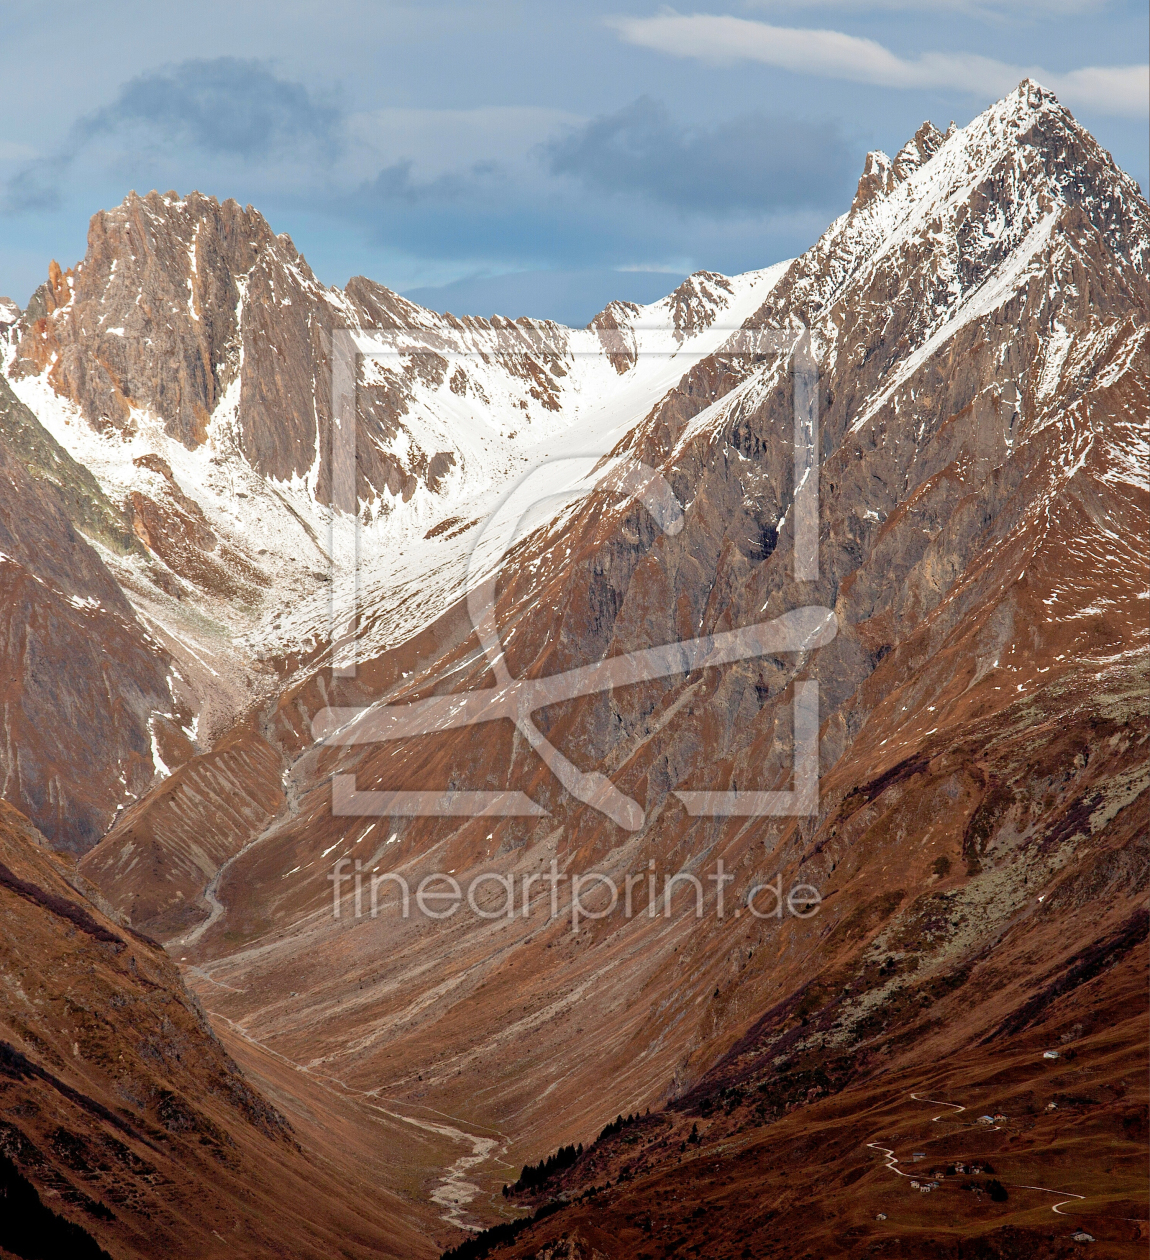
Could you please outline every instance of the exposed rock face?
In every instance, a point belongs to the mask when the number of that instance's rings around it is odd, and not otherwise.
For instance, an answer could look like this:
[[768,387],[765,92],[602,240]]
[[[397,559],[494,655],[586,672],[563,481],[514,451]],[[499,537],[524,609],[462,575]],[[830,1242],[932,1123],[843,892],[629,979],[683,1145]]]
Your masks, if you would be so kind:
[[[306,473],[315,458],[316,420],[312,410],[313,324],[323,305],[323,292],[288,237],[276,237],[257,211],[194,194],[185,199],[153,193],[144,198],[132,194],[117,210],[100,212],[91,221],[86,259],[65,274],[56,264],[24,314],[10,374],[17,380],[46,370],[55,392],[74,401],[87,421],[97,429],[131,430],[136,411],[158,416],[166,432],[191,449],[205,442],[210,419],[245,364],[242,444],[260,470],[284,480]],[[247,329],[242,327],[245,300],[250,310]]]
[[137,549],[124,514],[110,502],[90,470],[73,458],[43,427],[29,408],[24,405],[12,391],[6,379],[0,374],[0,437],[36,481],[48,484],[74,527],[115,552],[124,554]]
[[[287,1098],[316,1063],[345,1087],[450,1116],[500,1157],[468,1165],[474,1216],[489,1219],[507,1168],[593,1136],[616,1112],[642,1112],[642,1125],[604,1138],[564,1178],[572,1194],[611,1180],[612,1192],[537,1223],[511,1254],[677,1255],[692,1247],[786,1255],[802,1213],[820,1220],[813,1254],[863,1254],[873,1241],[852,1213],[863,1203],[873,1224],[892,1171],[867,1143],[911,1123],[901,1111],[875,1112],[911,1092],[1046,1117],[1040,1046],[1080,1037],[1099,1061],[1089,1085],[1108,1101],[1083,1130],[1086,1150],[1132,1149],[1144,1095],[1131,1088],[1144,1020],[1146,861],[1146,419],[1150,403],[1150,212],[1134,185],[1047,92],[1027,83],[960,132],[924,125],[893,161],[873,154],[851,211],[746,304],[745,278],[693,277],[658,313],[668,337],[720,339],[647,388],[635,310],[613,303],[584,335],[525,322],[494,325],[517,340],[511,368],[450,359],[479,325],[426,317],[434,353],[421,363],[361,371],[362,434],[371,466],[360,495],[398,515],[489,458],[459,439],[456,463],[395,461],[399,440],[450,406],[513,407],[536,425],[588,423],[579,395],[597,380],[599,432],[624,433],[615,450],[659,468],[685,510],[681,533],[665,533],[606,482],[520,543],[502,568],[497,613],[511,676],[542,677],[632,650],[746,626],[811,603],[835,610],[838,636],[818,651],[769,655],[555,705],[535,715],[540,730],[584,771],[599,771],[643,807],[643,828],[628,833],[566,793],[524,739],[503,722],[374,746],[314,747],[309,724],[319,709],[489,688],[492,678],[461,604],[450,550],[479,517],[463,497],[410,550],[417,579],[391,587],[366,568],[359,674],[340,680],[295,646],[279,663],[287,682],[236,726],[234,742],[188,761],[85,859],[84,870],[133,921],[150,923],[201,968],[190,977],[238,1059],[256,1068],[274,1051]],[[571,927],[569,883],[552,918],[540,882],[527,914],[479,915],[402,919],[391,884],[379,914],[331,911],[336,860],[417,883],[430,871],[522,877],[547,871],[640,875],[633,909]],[[733,312],[752,329],[811,330],[822,459],[818,579],[794,579],[793,384],[786,360],[722,347]],[[804,678],[819,682],[821,787],[817,814],[796,818],[691,816],[676,792],[788,789],[793,771],[792,695]],[[547,819],[406,819],[333,815],[331,775],[354,771],[359,789],[518,789],[547,811]],[[1066,1155],[1049,1120],[1010,1131],[986,1152],[1020,1186],[1056,1157],[1068,1180],[1096,1175]],[[776,877],[820,891],[818,914],[758,919],[741,908],[751,887]],[[175,457],[142,470],[165,485],[191,547],[226,537],[209,510],[196,519]],[[683,870],[703,880],[704,915],[663,912],[645,881]],[[388,292],[357,280],[331,299],[380,326],[412,315]],[[998,1253],[1042,1255],[1047,1242],[1012,1189]],[[242,371],[281,330],[283,293],[269,279]],[[426,1158],[422,1187],[458,1215],[462,1174]],[[325,352],[311,325],[279,371],[283,388]],[[738,1173],[745,1194],[733,1228],[708,1229],[707,1204],[737,1209],[718,1183]],[[643,1173],[672,1194],[706,1180],[707,1194],[673,1204],[626,1187]],[[944,1255],[944,1230],[924,1217],[908,1254]],[[709,875],[720,858],[733,876],[722,919]],[[1134,1196],[1135,1182],[1122,1171],[1089,1192]],[[758,1203],[772,1195],[787,1233],[775,1241]],[[972,1194],[956,1234],[982,1230]],[[834,1165],[834,1194],[823,1185],[822,1154]]]
[[168,655],[147,636],[127,598],[89,539],[109,557],[139,557],[143,552],[124,514],[108,498],[91,472],[67,453],[0,377],[0,462],[6,490],[0,502],[0,627],[0,698],[4,735],[0,748],[0,781],[4,797],[23,809],[58,847],[79,854],[101,838],[120,806],[144,793],[154,776],[149,725],[154,713],[172,713],[175,703],[168,687]]
[[900,150],[893,162],[882,150],[868,153],[851,211],[856,212],[876,198],[886,197],[901,182],[930,159],[942,144],[956,129],[952,122],[950,131],[944,135],[928,121],[923,123],[912,139]]
[[[1144,1191],[1132,1169],[1141,1162],[1147,1095],[1144,1081],[1147,963],[1146,705],[1144,667],[1117,666],[937,736],[903,762],[868,779],[879,760],[869,745],[847,754],[824,783],[834,801],[811,842],[794,849],[782,883],[806,875],[825,893],[821,921],[808,933],[781,924],[757,938],[738,929],[689,950],[701,974],[693,987],[717,1027],[757,1000],[762,1013],[716,1063],[667,1107],[592,1145],[578,1163],[520,1208],[562,1194],[575,1204],[529,1230],[506,1254],[524,1258],[573,1229],[617,1254],[681,1255],[698,1246],[717,1257],[792,1255],[796,1236],[813,1255],[866,1256],[902,1237],[899,1253],[927,1259],[960,1252],[973,1232],[990,1255],[1058,1256],[1065,1229],[1043,1225],[1033,1209],[1058,1202],[1032,1185],[1084,1195],[1062,1207],[1123,1256],[1139,1254],[1140,1225]],[[912,1204],[909,1179],[947,1166],[941,1204]],[[987,1214],[984,1177],[970,1178],[973,1162],[985,1162],[1010,1189],[1008,1205]],[[1001,1117],[992,1127],[971,1122],[981,1113]]]
[[130,197],[117,211],[99,213],[92,219],[85,262],[64,274],[54,262],[47,282],[33,295],[15,361],[16,375],[38,372],[49,364],[54,389],[77,402],[86,420],[95,427],[129,428],[134,407],[161,416],[168,432],[190,447],[204,440],[207,424],[235,370],[239,347],[237,317],[240,279],[249,273],[262,253],[279,245],[260,216],[229,201],[221,207],[197,194],[185,202],[152,194],[148,198]]
[[0,382],[0,474],[6,489],[0,500],[0,692],[4,736],[0,751],[3,796],[26,812],[58,847],[78,854],[97,842],[127,795],[141,795],[154,777],[148,723],[152,712],[171,710],[166,655],[145,634],[121,588],[75,525],[127,550],[130,536],[90,475],[75,466]]

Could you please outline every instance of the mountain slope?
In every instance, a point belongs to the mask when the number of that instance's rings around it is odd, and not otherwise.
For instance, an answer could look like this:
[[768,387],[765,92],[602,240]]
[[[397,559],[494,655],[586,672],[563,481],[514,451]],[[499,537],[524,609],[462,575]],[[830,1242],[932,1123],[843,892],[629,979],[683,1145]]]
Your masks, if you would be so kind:
[[[211,918],[181,946],[217,983],[197,982],[208,1006],[293,1063],[319,1063],[350,1084],[466,1119],[473,1134],[498,1129],[511,1164],[589,1137],[615,1112],[701,1098],[712,1069],[730,1086],[765,1085],[775,1111],[799,1102],[773,1066],[714,1067],[751,1036],[741,1058],[829,1065],[822,1088],[844,1089],[887,1071],[899,1083],[942,1053],[965,1055],[1029,999],[1003,977],[1028,975],[1036,954],[1055,948],[1069,973],[1145,905],[1144,864],[1130,856],[1146,815],[1144,684],[1147,496],[1143,462],[1148,380],[1147,209],[1136,190],[1049,94],[1030,83],[948,138],[927,127],[895,161],[872,157],[852,210],[774,282],[749,325],[811,330],[818,360],[823,499],[818,582],[793,580],[792,393],[786,362],[717,351],[702,358],[616,445],[660,468],[686,510],[683,532],[667,536],[606,485],[526,540],[504,565],[497,611],[512,677],[550,674],[624,651],[749,624],[810,602],[835,609],[837,638],[810,656],[777,655],[570,702],[537,715],[541,731],[583,769],[600,769],[644,807],[644,829],[629,835],[566,794],[525,744],[499,724],[373,746],[312,748],[307,725],[321,707],[489,686],[483,656],[459,607],[343,680],[303,673],[261,717],[289,764],[285,812],[242,844],[211,891]],[[825,904],[813,921],[717,918],[710,884],[704,916],[649,917],[642,883],[636,918],[596,920],[571,933],[567,893],[549,922],[543,884],[534,916],[493,924],[462,915],[442,923],[331,914],[331,864],[359,856],[364,867],[417,880],[437,868],[465,883],[475,873],[582,872],[709,872],[719,856],[735,875],[728,904],[774,873],[818,887]],[[817,818],[711,820],[687,814],[675,791],[784,788],[790,780],[793,681],[819,680],[823,786]],[[520,789],[551,813],[543,821],[333,817],[330,774],[354,769],[359,787]],[[502,1213],[500,1161],[471,1169],[473,1211]],[[1048,899],[1070,916],[1054,930],[1028,924]],[[960,995],[924,1025],[908,1016],[956,988]],[[426,1169],[428,1193],[445,1184],[445,1169]],[[1105,887],[1105,920],[1089,911]]]
[[85,528],[96,543],[130,548],[130,536],[89,473],[70,460],[0,380],[0,473],[6,485],[0,508],[0,694],[3,734],[0,750],[0,780],[4,797],[20,806],[60,848],[82,853],[102,836],[124,800],[142,794],[152,781],[151,722],[153,714],[173,712],[166,654],[144,632],[123,592],[94,548],[78,531]]
[[[223,1049],[162,949],[110,919],[90,902],[22,814],[0,802],[0,895],[4,908],[0,938],[0,1024],[0,1139],[8,1194],[33,1188],[42,1203],[116,1257],[158,1255],[217,1256],[394,1255],[403,1257],[432,1253],[420,1236],[418,1215],[395,1197],[380,1191],[356,1208],[347,1203],[337,1179],[351,1172],[300,1148],[286,1119],[252,1089]],[[22,1249],[13,1218],[8,1213],[0,1223],[0,1246],[26,1256],[44,1252]],[[83,1254],[76,1236],[54,1254]]]
[[[973,1233],[986,1254],[1061,1254],[1034,1185],[1089,1197],[1090,1228],[1115,1255],[1131,1255],[1144,1207],[1133,1153],[1144,1136],[1145,1092],[1131,1082],[1145,1047],[1147,431],[1150,212],[1133,184],[1050,94],[1028,82],[965,128],[944,135],[926,123],[894,160],[871,154],[852,208],[799,260],[748,278],[699,277],[645,312],[612,304],[588,331],[495,323],[514,343],[505,366],[472,353],[493,329],[412,312],[365,283],[312,298],[388,328],[412,315],[435,352],[428,365],[362,366],[357,445],[370,452],[356,501],[367,542],[355,678],[334,675],[326,655],[325,592],[300,592],[279,617],[216,603],[231,659],[250,662],[261,635],[268,655],[258,698],[211,751],[188,759],[82,861],[121,911],[163,932],[236,1060],[273,1086],[306,1142],[322,1139],[312,1092],[320,1081],[348,1104],[344,1143],[369,1151],[381,1111],[431,1139],[403,1165],[404,1185],[453,1226],[518,1218],[524,1201],[499,1194],[514,1167],[595,1135],[615,1113],[643,1112],[642,1124],[609,1134],[550,1190],[612,1189],[536,1224],[516,1254],[775,1255],[803,1215],[820,1221],[811,1254],[930,1253],[955,1255]],[[328,707],[369,708],[489,688],[495,680],[462,599],[469,535],[516,470],[594,439],[602,476],[517,543],[500,571],[496,614],[511,678],[539,678],[658,645],[753,625],[810,604],[834,610],[838,634],[818,650],[767,654],[550,705],[533,716],[541,732],[583,772],[600,772],[642,808],[642,826],[629,831],[569,794],[507,721],[370,744],[315,743],[312,720]],[[822,458],[818,579],[795,580],[794,376],[784,354],[746,355],[725,323],[811,338]],[[240,386],[205,429],[156,448],[216,539],[229,537],[192,463],[214,452],[311,522],[322,522],[324,437],[305,481],[278,481],[249,460]],[[527,914],[504,915],[491,885],[477,903],[492,916],[402,917],[392,881],[375,916],[345,887],[342,914],[332,914],[333,866],[418,882],[431,872],[535,879]],[[906,1217],[883,1197],[896,1158],[936,1135],[940,1159],[987,1158],[1014,1180],[1008,1209],[988,1217],[979,1190],[944,1217],[932,1192]],[[793,783],[796,685],[819,682],[819,812],[795,818],[692,814],[680,793],[785,790]],[[358,789],[525,792],[547,817],[417,818],[334,813],[334,774],[354,772]],[[571,923],[570,881],[550,911],[546,871],[637,877],[634,911]],[[277,389],[323,359],[322,322],[296,326],[296,290],[288,307],[261,299],[240,373],[290,324],[321,348],[287,354]],[[684,509],[682,530],[663,532],[618,484],[626,456],[657,467]],[[1014,1120],[968,1150],[968,1131],[917,1116],[908,1094],[948,1100],[958,1109],[993,1104]],[[819,891],[817,914],[756,918],[745,910],[748,891],[775,878]],[[393,490],[386,473],[404,450],[448,453],[434,434],[454,434],[453,461],[436,489],[404,454]],[[681,890],[666,914],[647,884],[681,870],[701,879],[703,914]],[[10,362],[26,398],[48,387],[27,346]],[[1046,1084],[1050,1039],[1081,1056]],[[720,858],[733,876],[722,917],[709,876]],[[521,464],[511,437],[524,416],[537,442]],[[757,1195],[737,1208],[717,1187],[730,1176]],[[676,349],[644,356],[644,326]],[[472,347],[457,388],[451,355]],[[316,452],[285,419],[296,453]],[[277,237],[267,267],[288,265]],[[710,1227],[707,1203],[731,1219]]]

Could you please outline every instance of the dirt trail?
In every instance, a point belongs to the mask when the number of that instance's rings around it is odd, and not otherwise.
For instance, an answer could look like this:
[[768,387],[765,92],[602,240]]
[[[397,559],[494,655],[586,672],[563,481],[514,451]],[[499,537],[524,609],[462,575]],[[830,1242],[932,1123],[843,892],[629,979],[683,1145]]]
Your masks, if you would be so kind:
[[[1067,1191],[1032,1185],[1025,1185],[1013,1183],[1003,1183],[1012,1189],[1034,1190],[1040,1192],[1065,1196],[1050,1209],[1056,1214],[1067,1215],[1059,1210],[1073,1200],[1084,1200],[1086,1196]],[[892,1149],[881,1146],[876,1142],[868,1142],[865,1147],[877,1150],[885,1156],[885,1167],[900,1176],[909,1178],[911,1174],[902,1171],[894,1166],[899,1162]],[[926,1098],[912,1092],[908,1097],[915,1101],[952,1108],[956,1113],[967,1110],[965,1106],[948,1102]],[[1002,1126],[981,1126],[987,1132],[998,1131]],[[943,1120],[945,1112],[932,1117],[932,1123]]]

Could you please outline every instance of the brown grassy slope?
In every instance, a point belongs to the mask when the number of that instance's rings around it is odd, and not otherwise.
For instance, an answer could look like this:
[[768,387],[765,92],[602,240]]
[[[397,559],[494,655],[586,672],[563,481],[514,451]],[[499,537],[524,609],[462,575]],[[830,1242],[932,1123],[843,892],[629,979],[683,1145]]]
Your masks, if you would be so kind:
[[[1141,948],[1025,1034],[986,1047],[964,1046],[930,1061],[884,1069],[835,1096],[791,1112],[769,1126],[714,1124],[717,1132],[681,1149],[690,1127],[684,1116],[672,1127],[635,1128],[639,1140],[597,1171],[597,1191],[533,1228],[511,1247],[492,1252],[500,1258],[546,1256],[548,1246],[577,1234],[588,1244],[572,1254],[590,1259],[592,1245],[608,1260],[661,1260],[672,1257],[821,1259],[825,1257],[968,1257],[1041,1260],[1082,1254],[1070,1235],[1083,1228],[1098,1240],[1088,1254],[1108,1258],[1145,1256],[1150,1232],[1146,1196],[1145,950]],[[909,1184],[956,1163],[987,1162],[1009,1197],[996,1203],[985,1190],[990,1174],[949,1173],[926,1195]],[[1100,1018],[1096,1031],[1066,1046],[1056,1030],[1085,1007]],[[1051,1042],[1067,1056],[1052,1065],[1040,1055]],[[998,1126],[979,1125],[977,1115],[1005,1113]],[[870,1143],[894,1152],[902,1177]]]
[[44,847],[45,841],[16,809],[0,802],[0,1148],[38,1192],[44,1204],[81,1226],[114,1256],[417,1256],[429,1253],[411,1208],[383,1190],[363,1198],[325,1161],[301,1149],[290,1124],[249,1085],[214,1035],[160,947],[106,917],[68,882],[67,868]]
[[[680,1099],[591,1148],[579,1163],[520,1208],[610,1185],[541,1224],[506,1255],[528,1256],[574,1231],[606,1256],[1060,1256],[1073,1229],[1083,1227],[1101,1242],[1091,1254],[1134,1257],[1147,1251],[1147,815],[1142,672],[1098,680],[1093,696],[1063,688],[1057,722],[1007,713],[956,739],[846,793],[819,831],[841,841],[816,948],[796,958],[758,949],[715,1000],[729,1002],[761,966],[785,971],[787,996],[772,1005]],[[904,1170],[922,1173],[958,1160],[988,1159],[1011,1197],[1002,1205],[962,1185],[988,1177],[946,1177],[937,1193],[914,1193],[868,1142],[894,1152]],[[938,806],[957,762],[994,787],[947,818]],[[882,848],[893,835],[929,836],[933,820],[937,843],[883,871]],[[1019,809],[1037,798],[1048,806],[1037,826],[1017,827]],[[1001,1111],[1009,1118],[993,1128],[970,1122]],[[951,862],[946,876],[929,874],[940,856]],[[843,765],[831,778],[846,783],[851,769]],[[803,864],[825,850],[816,839]],[[1017,798],[1001,785],[1026,783]],[[1056,1197],[1023,1185],[1065,1191]],[[695,1125],[702,1143],[686,1142]]]

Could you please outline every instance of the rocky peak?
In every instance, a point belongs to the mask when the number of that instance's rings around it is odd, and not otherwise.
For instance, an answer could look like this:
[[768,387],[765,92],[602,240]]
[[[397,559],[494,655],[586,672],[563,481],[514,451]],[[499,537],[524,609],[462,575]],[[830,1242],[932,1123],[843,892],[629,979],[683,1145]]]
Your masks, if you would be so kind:
[[922,124],[911,139],[903,147],[896,156],[891,167],[895,182],[901,182],[933,156],[945,141],[946,137],[927,119]]
[[869,151],[865,160],[864,167],[851,208],[852,212],[856,211],[867,205],[877,197],[890,192],[894,186],[894,182],[891,160],[883,150]]
[[[933,127],[922,128],[904,152],[908,169],[915,159],[935,149],[899,181],[886,154],[870,154],[852,210],[838,219],[772,295],[759,318],[767,323],[782,318],[781,309],[800,310],[809,326],[829,318],[828,335],[840,342],[854,324],[861,292],[872,289],[872,300],[884,309],[895,301],[904,335],[918,345],[1010,258],[1031,255],[1061,222],[1077,217],[1079,231],[1102,238],[1101,247],[1122,267],[1144,275],[1150,256],[1150,225],[1145,204],[1136,185],[1048,91],[1028,81],[966,126],[942,138]],[[883,337],[889,353],[894,353],[893,328]],[[796,308],[791,295],[804,297]]]
[[[277,482],[307,481],[307,494],[326,502],[329,496],[330,329],[341,326],[442,330],[448,322],[362,277],[353,278],[345,293],[320,284],[288,235],[277,235],[255,209],[201,195],[151,192],[144,198],[132,192],[121,205],[92,218],[85,260],[66,273],[55,263],[24,314],[8,334],[8,372],[13,381],[43,376],[57,395],[74,404],[94,430],[134,437],[159,420],[165,435],[193,451],[207,443],[215,416],[222,442],[237,446],[251,470]],[[436,453],[400,439],[409,460],[389,452],[414,385],[400,373],[388,390],[364,393],[360,497],[369,502],[381,492],[409,497],[417,483],[439,483],[425,471]]]
[[621,375],[628,371],[635,363],[637,355],[633,346],[623,349],[624,338],[620,334],[631,328],[641,309],[636,304],[619,300],[613,300],[589,322],[588,327],[597,333],[615,370]]
[[878,196],[886,195],[930,159],[957,129],[952,121],[946,134],[941,132],[927,119],[922,124],[911,139],[900,149],[893,161],[881,149],[868,153],[851,210],[858,210]]
[[731,281],[725,276],[711,271],[701,271],[691,274],[669,297],[674,330],[680,336],[689,335],[710,326],[729,300],[732,290]]
[[49,312],[67,307],[71,301],[75,277],[74,270],[69,269],[66,275],[54,258],[50,263],[48,280],[43,288],[45,307]]
[[[731,279],[717,272],[700,271],[689,276],[666,298],[653,306],[659,320],[666,319],[678,343],[711,327],[720,313],[729,307],[735,292]],[[635,364],[636,358],[633,339],[627,335],[642,320],[651,318],[651,310],[644,316],[642,308],[631,302],[616,300],[611,302],[589,322],[588,327],[597,332],[617,371],[622,374]]]
[[429,312],[383,285],[363,276],[354,276],[348,282],[344,291],[348,299],[354,306],[358,314],[357,322],[364,326],[385,330],[397,330],[426,327],[439,320],[429,319]]
[[66,272],[53,260],[46,283],[37,290],[17,330],[19,340],[9,373],[15,378],[47,371],[54,390],[75,402],[93,428],[129,429],[134,409],[150,412],[161,419],[168,433],[190,447],[203,441],[208,420],[238,367],[238,307],[247,278],[261,257],[273,251],[286,264],[302,271],[307,267],[287,237],[276,237],[257,211],[194,193],[186,198],[153,192],[142,198],[133,192],[116,209],[98,212],[91,221],[85,260]]

